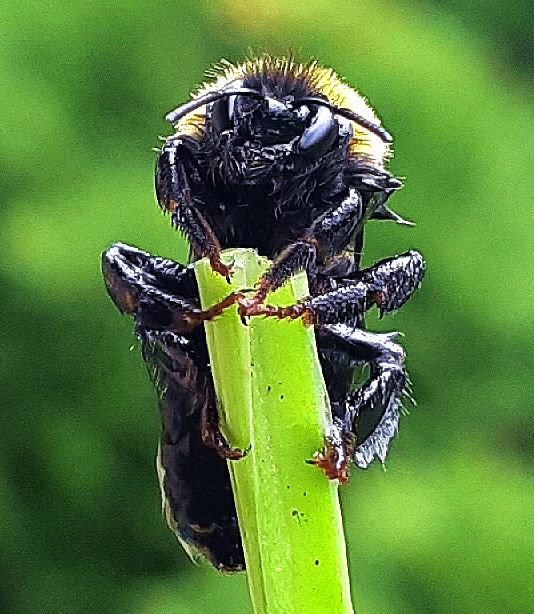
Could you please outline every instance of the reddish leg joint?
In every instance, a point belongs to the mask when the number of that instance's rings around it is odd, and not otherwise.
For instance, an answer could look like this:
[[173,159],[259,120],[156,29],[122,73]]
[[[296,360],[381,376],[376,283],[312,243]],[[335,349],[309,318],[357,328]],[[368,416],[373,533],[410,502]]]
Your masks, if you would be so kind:
[[348,482],[349,474],[349,463],[353,450],[353,442],[351,438],[342,435],[340,429],[336,425],[332,425],[328,433],[325,438],[325,445],[323,449],[315,454],[314,458],[309,462],[320,468],[330,480],[338,480],[340,485],[344,485]]
[[220,430],[219,425],[212,422],[207,422],[202,425],[202,439],[204,444],[214,449],[221,458],[225,460],[239,460],[245,457],[249,450],[248,449],[244,450],[233,446],[225,439]]
[[279,307],[257,304],[256,296],[251,299],[241,298],[238,302],[238,308],[239,314],[242,318],[254,316],[259,316],[272,317],[280,319],[296,319],[301,316],[306,326],[314,325],[314,313],[311,307],[305,302],[298,303],[294,305],[286,307]]
[[220,315],[224,310],[233,305],[240,299],[244,296],[240,293],[232,293],[221,301],[202,313],[202,320],[210,320]]

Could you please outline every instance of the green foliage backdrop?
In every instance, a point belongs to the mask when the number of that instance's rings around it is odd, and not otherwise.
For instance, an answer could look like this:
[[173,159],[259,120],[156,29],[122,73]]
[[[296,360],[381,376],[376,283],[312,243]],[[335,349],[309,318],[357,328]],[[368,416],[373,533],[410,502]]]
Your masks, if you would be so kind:
[[0,259],[0,366],[2,425],[0,432],[0,611],[8,613],[108,612],[141,614],[180,613],[240,613],[249,611],[245,578],[221,576],[190,564],[161,519],[154,467],[158,422],[155,401],[127,320],[120,317],[106,296],[99,272],[99,253],[119,239],[162,255],[184,260],[187,249],[154,204],[152,177],[157,134],[168,134],[162,115],[186,98],[209,65],[223,57],[237,61],[249,47],[278,54],[291,49],[305,59],[313,55],[334,68],[367,95],[397,139],[393,171],[406,178],[406,187],[393,201],[398,212],[418,222],[415,230],[375,223],[367,233],[366,262],[417,246],[427,258],[429,271],[422,290],[399,315],[369,325],[378,330],[402,329],[418,405],[403,422],[385,473],[380,467],[354,473],[343,499],[355,603],[363,613],[436,612],[525,612],[534,610],[534,588],[532,276],[534,265],[532,214],[534,101],[534,16],[528,2],[395,2],[215,0],[172,2],[34,2],[23,0],[2,6],[0,60]]

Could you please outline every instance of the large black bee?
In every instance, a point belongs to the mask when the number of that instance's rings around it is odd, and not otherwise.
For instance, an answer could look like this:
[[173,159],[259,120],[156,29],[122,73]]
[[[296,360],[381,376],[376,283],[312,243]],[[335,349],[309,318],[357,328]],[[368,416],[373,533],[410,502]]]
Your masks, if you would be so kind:
[[[157,159],[155,185],[158,203],[190,241],[192,261],[208,256],[213,269],[227,278],[232,272],[220,260],[221,248],[250,247],[274,261],[251,297],[235,295],[206,312],[201,310],[193,268],[117,243],[103,254],[103,270],[108,292],[119,310],[133,317],[143,353],[159,392],[162,428],[157,465],[168,523],[189,553],[201,553],[219,570],[236,571],[244,568],[243,552],[226,459],[240,456],[219,434],[214,391],[202,322],[236,301],[243,316],[301,317],[315,328],[320,358],[331,401],[333,419],[331,431],[325,435],[325,447],[315,460],[330,478],[346,481],[348,457],[364,469],[375,457],[383,461],[397,429],[407,379],[402,348],[393,341],[395,335],[379,335],[364,330],[364,313],[375,304],[383,315],[401,307],[420,284],[424,271],[424,260],[415,250],[380,262],[369,268],[360,269],[365,222],[373,219],[407,223],[385,205],[402,183],[386,170],[392,140],[364,98],[329,69],[312,62],[300,65],[291,59],[265,56],[237,65],[225,63],[216,68],[209,81],[187,103],[166,115],[175,132],[165,140]],[[269,293],[302,268],[309,274],[310,297],[289,308],[277,309],[265,304]],[[369,380],[354,390],[354,367],[369,365]]]

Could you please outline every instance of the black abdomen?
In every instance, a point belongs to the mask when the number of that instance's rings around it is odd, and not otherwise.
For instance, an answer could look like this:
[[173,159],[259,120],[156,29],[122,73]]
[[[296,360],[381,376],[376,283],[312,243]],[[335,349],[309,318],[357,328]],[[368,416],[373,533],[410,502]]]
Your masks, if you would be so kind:
[[205,359],[207,352],[202,329],[192,340],[170,333],[155,333],[145,331],[142,337],[144,357],[149,365],[155,367],[154,376],[160,392],[160,404],[162,428],[158,461],[158,470],[167,522],[193,560],[199,559],[200,553],[221,571],[240,571],[244,569],[245,563],[233,494],[226,462],[210,447],[203,442],[201,432],[202,410],[205,404],[214,403],[211,375]]

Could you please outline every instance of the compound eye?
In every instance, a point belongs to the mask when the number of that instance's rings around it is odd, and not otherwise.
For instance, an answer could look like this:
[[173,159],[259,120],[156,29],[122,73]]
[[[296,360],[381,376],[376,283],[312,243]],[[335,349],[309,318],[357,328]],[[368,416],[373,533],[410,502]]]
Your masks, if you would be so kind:
[[308,128],[305,129],[297,145],[297,150],[304,155],[317,159],[326,154],[337,138],[339,133],[337,124],[330,109],[322,106],[318,106],[312,109],[313,114]]
[[231,117],[229,109],[229,99],[225,97],[213,102],[211,109],[211,119],[214,130],[217,134],[219,134],[226,130],[230,129],[231,125],[230,118]]

